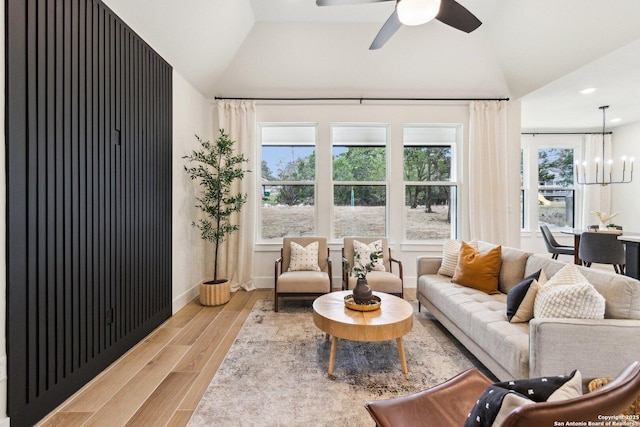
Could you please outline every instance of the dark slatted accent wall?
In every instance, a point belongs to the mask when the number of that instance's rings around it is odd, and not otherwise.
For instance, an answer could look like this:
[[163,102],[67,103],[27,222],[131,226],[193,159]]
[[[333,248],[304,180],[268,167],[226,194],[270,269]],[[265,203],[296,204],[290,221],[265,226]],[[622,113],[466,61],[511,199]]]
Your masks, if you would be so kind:
[[98,0],[6,0],[6,65],[7,212],[8,270],[7,275],[9,415],[13,425],[32,425],[171,315],[171,218],[172,68]]

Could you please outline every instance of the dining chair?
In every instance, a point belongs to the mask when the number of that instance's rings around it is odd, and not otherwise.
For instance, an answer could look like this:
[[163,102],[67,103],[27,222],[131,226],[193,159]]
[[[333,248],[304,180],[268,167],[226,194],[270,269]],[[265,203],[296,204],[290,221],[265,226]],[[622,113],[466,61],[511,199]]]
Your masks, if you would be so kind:
[[579,257],[585,266],[590,267],[592,263],[605,264],[612,264],[616,273],[623,274],[625,270],[625,248],[623,243],[617,239],[618,234],[601,232],[584,232],[581,236],[579,250]]
[[552,234],[547,225],[540,225],[540,229],[548,252],[552,254],[552,259],[557,259],[560,254],[575,256],[575,249],[573,246],[563,245],[559,244],[555,239]]

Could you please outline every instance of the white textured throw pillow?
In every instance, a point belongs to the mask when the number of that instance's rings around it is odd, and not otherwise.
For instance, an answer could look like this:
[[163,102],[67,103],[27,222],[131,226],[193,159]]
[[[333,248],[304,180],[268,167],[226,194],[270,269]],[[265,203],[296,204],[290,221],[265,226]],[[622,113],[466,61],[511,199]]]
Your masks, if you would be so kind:
[[[438,274],[449,277],[453,277],[458,261],[461,248],[461,242],[447,238],[443,246],[443,253],[441,265],[438,271]],[[478,249],[477,239],[474,239],[466,243],[475,249]]]
[[[353,240],[354,256],[354,267],[364,270],[366,265],[370,262],[371,253],[378,251],[382,252],[382,240],[377,240],[369,244],[366,244],[357,240]],[[373,271],[386,271],[383,262],[383,258],[378,258],[373,265]]]
[[605,310],[605,299],[580,273],[574,264],[567,264],[544,284],[537,292],[534,307],[534,318],[569,318],[592,319],[603,319]]
[[291,257],[288,271],[321,271],[321,270],[318,264],[318,255],[319,243],[315,241],[304,247],[297,243],[291,241]]

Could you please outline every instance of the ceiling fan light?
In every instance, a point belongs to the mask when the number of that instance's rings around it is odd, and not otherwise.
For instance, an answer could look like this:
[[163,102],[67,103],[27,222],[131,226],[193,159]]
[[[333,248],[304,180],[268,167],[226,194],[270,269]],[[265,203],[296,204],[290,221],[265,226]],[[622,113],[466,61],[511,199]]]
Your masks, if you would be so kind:
[[435,18],[437,15],[440,9],[441,0],[398,0],[396,6],[398,17],[402,24],[411,26],[423,24]]

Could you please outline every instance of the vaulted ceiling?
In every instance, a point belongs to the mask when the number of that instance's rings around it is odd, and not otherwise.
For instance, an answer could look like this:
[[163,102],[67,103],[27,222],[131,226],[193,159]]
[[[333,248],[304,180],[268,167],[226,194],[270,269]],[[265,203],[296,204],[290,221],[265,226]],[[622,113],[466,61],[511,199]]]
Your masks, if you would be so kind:
[[[317,7],[314,0],[103,0],[205,96],[246,97],[508,97],[522,101],[522,127],[529,130],[599,130],[603,124],[599,105],[609,105],[608,118],[620,117],[621,121],[608,127],[640,121],[640,0],[457,0],[482,20],[483,25],[471,34],[462,33],[435,20],[419,27],[402,27],[382,49],[371,52],[368,47],[381,26],[394,9],[394,1],[334,7]],[[593,94],[584,95],[577,92],[587,87],[598,88]]]

